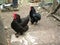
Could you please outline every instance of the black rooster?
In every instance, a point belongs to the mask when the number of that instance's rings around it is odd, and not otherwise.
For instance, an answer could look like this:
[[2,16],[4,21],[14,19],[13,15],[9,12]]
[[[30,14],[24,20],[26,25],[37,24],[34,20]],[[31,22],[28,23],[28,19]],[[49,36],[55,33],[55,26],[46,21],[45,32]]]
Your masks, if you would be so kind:
[[26,17],[21,19],[19,15],[18,14],[14,14],[13,18],[14,16],[14,18],[11,24],[12,29],[16,32],[16,36],[18,34],[22,35],[25,34],[23,33],[27,31],[29,27],[27,26],[29,25],[27,25],[29,21],[29,17],[28,16]]
[[38,13],[36,13],[36,11],[33,6],[32,6],[29,14],[31,19],[31,24],[34,24],[35,21],[37,25],[37,22],[41,19],[41,15]]

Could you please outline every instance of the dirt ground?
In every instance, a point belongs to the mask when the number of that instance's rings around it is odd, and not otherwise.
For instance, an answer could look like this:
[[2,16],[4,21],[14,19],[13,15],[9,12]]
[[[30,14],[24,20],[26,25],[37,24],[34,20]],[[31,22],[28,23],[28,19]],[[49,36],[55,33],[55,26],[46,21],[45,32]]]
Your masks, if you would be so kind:
[[[25,35],[19,37],[19,40],[22,40],[23,37],[25,40],[24,39],[22,43],[19,42],[17,43],[17,41],[15,43],[12,43],[12,45],[60,45],[60,26],[59,26],[60,22],[57,21],[57,20],[54,19],[53,17],[47,17],[47,15],[50,14],[48,12],[41,8],[39,9],[39,12],[41,14],[41,20],[38,23],[37,25],[32,25],[30,24],[30,21],[28,25],[29,25],[29,30],[25,33]],[[11,12],[1,12],[1,18],[2,18],[4,25],[4,27],[7,27],[6,33],[7,33],[6,39],[7,38],[7,41],[9,41],[11,39],[11,35],[13,35],[15,33],[11,27],[10,25],[11,25],[11,22],[12,22],[13,18],[12,15],[13,15],[14,11]],[[26,17],[29,14],[30,6],[29,5],[25,5],[19,8],[19,11],[17,11],[18,14],[20,14],[21,18]],[[35,37],[35,38],[31,39],[32,37]],[[33,41],[33,39],[35,39],[35,41]],[[25,44],[22,44],[22,43],[25,43]],[[20,38],[20,37],[22,37]],[[27,40],[25,41],[25,40]],[[27,41],[27,43],[26,42]],[[30,38],[31,37],[31,38]],[[32,40],[32,41],[31,40]],[[36,43],[36,44],[35,44]]]

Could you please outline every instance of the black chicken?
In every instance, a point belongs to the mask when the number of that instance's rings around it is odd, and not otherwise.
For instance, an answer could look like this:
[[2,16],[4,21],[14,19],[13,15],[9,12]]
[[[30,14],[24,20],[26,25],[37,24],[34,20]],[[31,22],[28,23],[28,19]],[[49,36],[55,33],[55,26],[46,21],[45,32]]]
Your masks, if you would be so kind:
[[30,12],[30,15],[29,13],[31,20],[31,24],[34,24],[35,21],[37,25],[37,22],[41,19],[41,15],[38,13],[36,13],[36,11],[32,5]]
[[29,21],[29,17],[28,16],[26,17],[21,19],[19,15],[20,14],[14,14],[13,18],[14,16],[14,18],[11,24],[12,29],[15,31],[16,31],[16,36],[18,34],[23,35],[25,31],[26,32],[27,31],[29,27],[27,26],[29,25],[27,25]]

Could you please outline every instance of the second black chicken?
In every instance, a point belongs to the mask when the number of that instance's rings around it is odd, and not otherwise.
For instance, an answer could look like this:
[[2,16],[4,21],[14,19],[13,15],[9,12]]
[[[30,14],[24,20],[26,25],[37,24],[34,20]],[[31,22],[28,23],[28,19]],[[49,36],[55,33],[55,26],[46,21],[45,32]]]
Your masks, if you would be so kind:
[[31,23],[32,24],[36,23],[37,25],[37,22],[41,19],[41,15],[38,13],[36,13],[36,11],[34,7],[32,5],[31,8],[29,15],[30,15]]

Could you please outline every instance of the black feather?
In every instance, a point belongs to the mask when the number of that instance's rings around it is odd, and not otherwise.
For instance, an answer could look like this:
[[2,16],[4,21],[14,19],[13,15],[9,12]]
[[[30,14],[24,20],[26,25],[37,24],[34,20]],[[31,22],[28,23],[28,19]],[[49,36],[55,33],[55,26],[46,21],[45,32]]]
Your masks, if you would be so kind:
[[28,16],[24,18],[21,19],[19,15],[17,15],[17,19],[15,21],[14,18],[11,24],[11,28],[18,34],[19,32],[21,35],[28,30],[29,26],[28,28],[29,17]]

